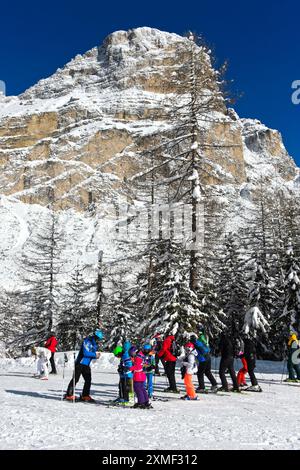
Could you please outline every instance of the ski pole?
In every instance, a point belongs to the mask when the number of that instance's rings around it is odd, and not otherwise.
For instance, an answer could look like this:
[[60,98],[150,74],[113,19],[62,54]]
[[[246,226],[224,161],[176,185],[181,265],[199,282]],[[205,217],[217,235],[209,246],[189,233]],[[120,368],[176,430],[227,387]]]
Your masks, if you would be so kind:
[[76,386],[75,377],[75,358],[76,352],[74,348],[73,359],[74,357],[74,367],[73,382],[73,403],[75,403],[75,390]]
[[284,359],[283,364],[283,366],[281,378],[281,382],[280,383],[284,382],[283,381],[284,371],[285,371],[286,359]]
[[67,360],[67,356],[65,352],[64,354],[64,358],[63,371],[62,388],[62,391],[61,400],[63,400],[64,391],[64,387],[65,371],[65,365],[68,359]]

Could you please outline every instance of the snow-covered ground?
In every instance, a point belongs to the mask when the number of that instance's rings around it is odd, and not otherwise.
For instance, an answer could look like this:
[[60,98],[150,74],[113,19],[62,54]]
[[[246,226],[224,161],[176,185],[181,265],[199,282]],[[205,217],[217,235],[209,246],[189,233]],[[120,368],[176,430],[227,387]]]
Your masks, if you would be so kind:
[[[0,449],[131,449],[160,450],[169,449],[300,449],[300,384],[281,384],[282,363],[258,361],[257,376],[264,392],[225,396],[211,395],[201,396],[198,402],[188,402],[161,392],[166,385],[166,377],[156,377],[156,396],[169,396],[169,402],[155,401],[153,410],[142,410],[109,408],[102,404],[67,403],[61,400],[62,394],[72,374],[72,360],[68,361],[63,385],[62,353],[57,355],[58,367],[58,376],[50,375],[49,381],[42,381],[32,378],[35,367],[32,358],[15,359],[0,359],[0,394],[1,428]],[[92,395],[101,402],[115,398],[117,394],[118,376],[116,372],[116,361],[111,354],[103,354],[101,359],[93,365],[92,378]],[[183,383],[177,374],[179,387],[183,392]],[[78,385],[78,393],[83,385],[81,380]],[[217,367],[217,362],[213,361],[213,366]]]

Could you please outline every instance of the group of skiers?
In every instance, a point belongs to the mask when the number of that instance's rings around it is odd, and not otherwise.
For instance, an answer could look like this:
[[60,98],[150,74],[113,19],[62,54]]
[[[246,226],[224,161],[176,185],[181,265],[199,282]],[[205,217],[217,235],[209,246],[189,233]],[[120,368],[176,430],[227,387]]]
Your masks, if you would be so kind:
[[[154,393],[155,375],[160,375],[159,362],[161,361],[169,386],[163,391],[176,394],[180,393],[176,383],[175,370],[176,363],[180,364],[181,376],[184,381],[186,393],[181,399],[188,400],[198,400],[197,393],[215,393],[219,391],[240,393],[244,386],[248,391],[261,392],[261,388],[258,384],[254,371],[256,364],[256,354],[255,341],[247,334],[238,341],[232,341],[229,334],[225,332],[221,335],[218,352],[221,357],[219,368],[219,374],[222,386],[218,388],[216,379],[211,370],[211,352],[208,339],[203,326],[199,325],[198,334],[190,334],[187,342],[182,346],[178,345],[175,335],[171,334],[164,337],[158,332],[138,347],[127,340],[113,348],[113,353],[119,360],[118,372],[119,376],[119,397],[114,401],[114,405],[131,406],[138,408],[153,408],[149,400],[155,400]],[[85,338],[75,361],[75,371],[64,396],[65,400],[75,401],[74,388],[82,374],[84,381],[84,386],[79,400],[89,402],[94,401],[90,395],[91,381],[91,361],[100,357],[100,343],[104,338],[102,331],[97,329],[93,334]],[[48,378],[48,370],[45,364],[49,359],[52,365],[52,373],[56,373],[54,354],[57,343],[56,337],[52,333],[43,347],[32,348],[32,352],[38,357],[38,370],[42,379]],[[295,359],[295,354],[300,351],[297,334],[293,332],[290,336],[288,342],[288,359],[287,363],[289,376],[285,381],[300,381],[300,366]],[[242,366],[236,375],[234,367],[234,360],[238,357],[242,362]],[[198,388],[193,385],[193,374],[197,374],[198,382]],[[226,376],[229,371],[233,387],[229,387]],[[245,377],[248,372],[252,386],[247,386]],[[210,389],[205,387],[204,376],[208,379],[211,385]],[[138,400],[135,404],[135,395]]]

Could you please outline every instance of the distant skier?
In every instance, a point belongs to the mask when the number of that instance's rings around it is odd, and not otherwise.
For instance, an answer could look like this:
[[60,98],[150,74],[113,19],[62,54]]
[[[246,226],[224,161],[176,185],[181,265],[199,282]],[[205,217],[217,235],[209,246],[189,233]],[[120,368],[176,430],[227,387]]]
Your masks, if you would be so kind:
[[45,347],[51,351],[51,359],[50,357],[51,370],[50,374],[57,374],[54,357],[54,355],[56,351],[56,347],[58,343],[58,342],[55,336],[54,332],[51,332],[49,336],[44,345]]
[[144,363],[144,372],[145,370],[147,380],[146,381],[146,386],[149,398],[153,398],[153,378],[155,371],[155,354],[152,350],[152,348],[151,344],[147,343],[143,345],[142,352],[143,352],[145,356]]
[[219,369],[219,375],[222,383],[222,387],[218,389],[221,391],[226,391],[226,392],[230,391],[226,377],[226,371],[228,370],[232,380],[233,386],[232,392],[240,392],[234,368],[234,358],[235,354],[233,345],[228,333],[223,332],[220,341],[219,348],[221,355],[221,359]]
[[101,330],[97,329],[94,334],[87,337],[83,341],[78,355],[75,362],[75,368],[73,377],[70,382],[67,389],[64,399],[72,401],[75,400],[74,391],[74,387],[77,383],[82,375],[84,379],[84,385],[82,394],[80,398],[82,401],[91,402],[95,401],[90,397],[91,377],[91,371],[90,364],[93,359],[98,359],[100,356],[99,347],[99,343],[103,338],[103,334]]
[[133,378],[134,390],[138,401],[134,404],[134,408],[144,408],[142,409],[152,408],[152,405],[150,404],[148,395],[145,384],[146,380],[146,375],[144,371],[145,356],[142,351],[138,351],[138,349],[134,346],[130,346],[129,353],[133,361],[133,365],[130,369],[133,373]]
[[289,377],[284,381],[287,382],[296,382],[300,381],[300,365],[299,363],[295,363],[295,358],[300,360],[300,354],[298,355],[297,355],[296,351],[300,351],[300,347],[297,335],[294,331],[294,333],[291,333],[288,342],[288,355],[287,364]]
[[37,347],[33,346],[31,349],[31,353],[36,357],[37,361],[36,365],[37,369],[37,378],[39,378],[42,380],[48,380],[49,373],[48,366],[48,360],[49,362],[51,356],[51,352],[49,349],[42,347]]
[[129,352],[131,345],[130,341],[125,341],[123,346],[118,346],[113,350],[113,354],[120,359],[118,370],[120,379],[119,382],[119,396],[115,403],[125,406],[134,404],[133,378],[133,373],[130,369],[133,364]]
[[165,392],[180,393],[180,392],[177,388],[175,376],[175,370],[177,357],[179,356],[178,345],[177,347],[175,336],[171,334],[165,338],[163,342],[162,347],[159,353],[158,352],[158,357],[165,361],[165,369],[169,383],[169,387],[164,390]]
[[204,375],[207,377],[211,384],[211,391],[216,392],[217,390],[217,384],[216,380],[211,371],[211,361],[210,348],[208,343],[208,339],[205,333],[204,328],[201,324],[199,327],[199,338],[195,335],[191,335],[190,340],[194,345],[197,351],[198,371],[197,373],[199,386],[195,391],[199,393],[204,393],[206,392],[204,380]]
[[193,382],[193,374],[197,372],[197,365],[196,360],[197,352],[193,343],[189,341],[184,347],[185,354],[182,361],[181,373],[184,380],[186,391],[186,395],[180,399],[187,400],[196,400],[198,399]]

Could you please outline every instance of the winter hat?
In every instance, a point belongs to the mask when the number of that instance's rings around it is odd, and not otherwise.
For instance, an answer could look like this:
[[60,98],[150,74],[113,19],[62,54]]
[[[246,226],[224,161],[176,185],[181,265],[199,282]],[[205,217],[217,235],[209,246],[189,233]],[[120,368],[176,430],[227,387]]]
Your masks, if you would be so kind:
[[195,349],[195,347],[193,343],[191,342],[187,342],[189,343],[186,343],[184,347],[186,351],[190,352]]
[[295,341],[297,341],[297,337],[296,333],[292,333],[289,338],[288,342],[288,346],[289,346]]
[[123,353],[123,350],[122,346],[116,346],[113,351],[113,353],[116,357],[117,356]]
[[131,346],[129,350],[129,352],[128,350],[130,356],[135,355],[133,354],[137,353],[138,350],[136,346]]
[[100,340],[104,339],[103,338],[103,332],[101,330],[97,329],[96,331],[95,329],[94,336],[95,336]]

